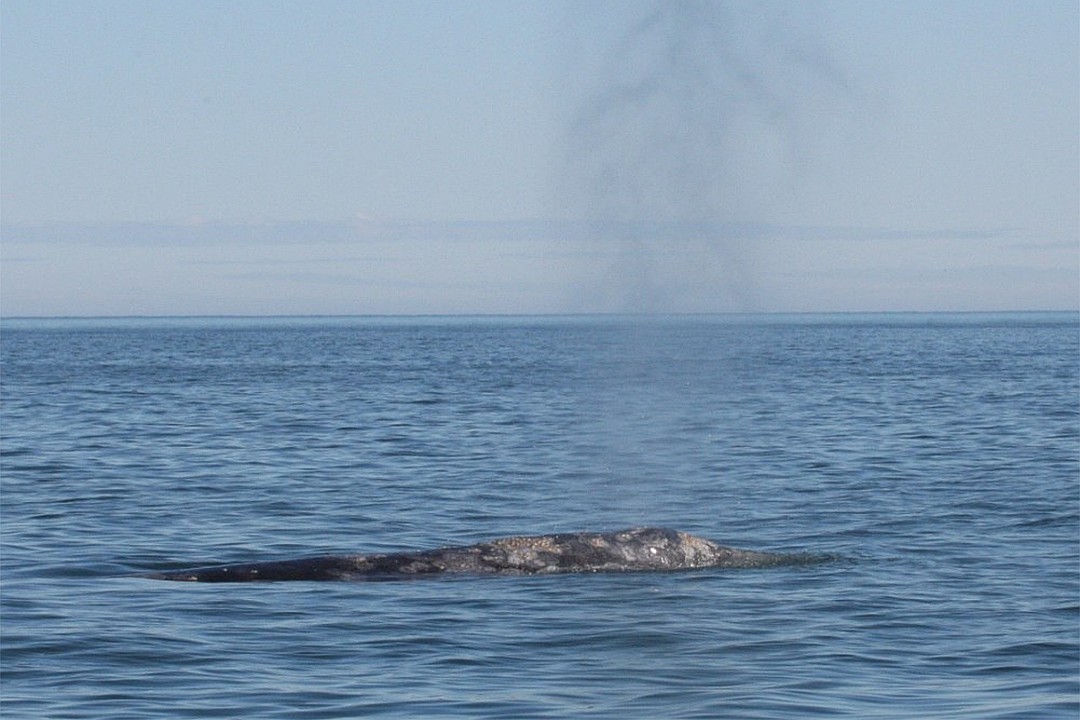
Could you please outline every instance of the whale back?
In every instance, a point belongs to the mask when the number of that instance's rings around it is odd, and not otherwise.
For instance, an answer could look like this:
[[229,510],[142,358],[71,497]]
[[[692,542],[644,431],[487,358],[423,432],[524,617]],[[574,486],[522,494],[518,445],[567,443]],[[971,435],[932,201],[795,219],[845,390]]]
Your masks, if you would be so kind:
[[372,580],[431,576],[449,573],[520,575],[602,572],[667,571],[717,567],[759,567],[782,564],[790,557],[726,547],[710,540],[667,528],[643,527],[610,532],[589,532],[507,537],[467,546],[455,546],[422,551],[364,555],[323,556],[261,563],[212,566],[157,573],[146,576],[154,579],[202,582],[238,582],[304,580]]

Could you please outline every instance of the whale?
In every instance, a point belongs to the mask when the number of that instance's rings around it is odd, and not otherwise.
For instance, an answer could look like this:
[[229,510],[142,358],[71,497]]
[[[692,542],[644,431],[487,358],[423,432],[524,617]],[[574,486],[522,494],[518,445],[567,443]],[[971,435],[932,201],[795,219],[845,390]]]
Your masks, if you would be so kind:
[[797,563],[799,556],[763,552],[727,547],[707,539],[667,528],[641,527],[609,532],[584,532],[499,538],[471,545],[442,547],[437,549],[376,554],[330,555],[245,564],[227,564],[157,572],[142,576],[150,579],[195,582],[351,581],[428,578],[454,574],[527,576],[572,573],[605,573],[688,570],[710,568],[756,568]]

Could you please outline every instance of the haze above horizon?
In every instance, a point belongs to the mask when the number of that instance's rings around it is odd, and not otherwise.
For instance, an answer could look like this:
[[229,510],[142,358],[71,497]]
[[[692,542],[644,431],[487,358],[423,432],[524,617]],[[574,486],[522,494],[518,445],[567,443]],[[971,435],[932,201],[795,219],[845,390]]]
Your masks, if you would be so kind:
[[6,0],[0,10],[0,208],[0,313],[6,316],[308,315],[1077,310],[1080,305],[1080,19],[1076,2],[981,0],[863,2],[530,2],[511,0],[292,3],[247,1],[150,4],[128,0]]

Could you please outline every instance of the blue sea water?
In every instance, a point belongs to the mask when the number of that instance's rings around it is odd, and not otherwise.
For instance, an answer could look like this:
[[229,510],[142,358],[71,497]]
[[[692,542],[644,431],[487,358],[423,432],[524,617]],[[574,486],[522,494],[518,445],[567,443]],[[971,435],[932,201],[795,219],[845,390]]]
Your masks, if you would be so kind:
[[[1080,712],[1080,317],[1061,313],[627,318],[373,318],[5,320],[0,335],[0,714],[5,718],[808,718],[1076,718]],[[205,585],[146,580],[138,573],[196,565],[328,553],[428,548],[508,535],[645,526],[667,525],[744,548],[828,555],[828,563],[766,569],[491,578],[457,577],[402,582]]]

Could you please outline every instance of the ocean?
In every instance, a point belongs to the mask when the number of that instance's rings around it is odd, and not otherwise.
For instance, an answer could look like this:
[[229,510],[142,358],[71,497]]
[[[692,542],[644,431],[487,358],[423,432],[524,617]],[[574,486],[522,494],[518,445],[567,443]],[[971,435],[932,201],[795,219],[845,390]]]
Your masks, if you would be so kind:
[[[1080,318],[1074,313],[604,317],[473,317],[5,319],[0,335],[0,717],[53,718],[1076,718],[1080,713]],[[319,554],[433,548],[509,535],[613,529],[665,525],[746,549],[819,554],[823,562],[770,568],[515,577],[452,577],[394,582],[202,584],[153,581],[139,574],[213,563],[263,561]]]

